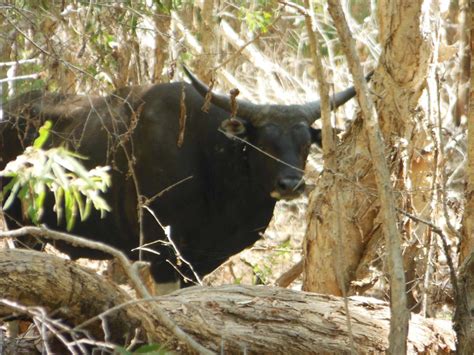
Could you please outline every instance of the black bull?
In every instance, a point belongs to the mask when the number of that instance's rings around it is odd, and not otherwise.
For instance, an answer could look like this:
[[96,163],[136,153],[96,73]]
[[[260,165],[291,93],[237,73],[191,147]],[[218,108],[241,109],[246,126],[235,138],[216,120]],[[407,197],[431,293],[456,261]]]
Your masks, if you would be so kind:
[[[229,257],[250,246],[258,240],[270,221],[277,200],[297,197],[304,189],[303,172],[310,145],[321,142],[320,130],[309,127],[320,115],[320,101],[299,105],[257,105],[238,100],[237,117],[230,119],[231,102],[227,96],[212,95],[212,102],[207,113],[201,110],[207,87],[187,72],[193,84],[175,83],[121,89],[108,97],[69,96],[33,91],[19,97],[4,106],[5,120],[0,121],[0,168],[13,159],[36,137],[37,128],[47,119],[53,123],[48,146],[56,146],[66,142],[70,148],[90,158],[84,162],[87,168],[103,165],[111,165],[112,185],[105,197],[112,209],[103,219],[95,212],[85,221],[74,225],[73,233],[117,247],[133,259],[138,259],[138,252],[131,250],[139,246],[140,226],[137,211],[137,192],[148,202],[149,209],[143,209],[142,229],[145,243],[168,239],[150,211],[164,224],[171,226],[171,237],[183,257],[191,264],[198,275],[202,276],[214,270]],[[175,253],[170,246],[163,243],[155,243],[152,247],[160,254],[145,252],[144,259],[150,261],[152,275],[158,283],[174,282],[180,278],[172,264],[185,276],[194,279],[194,274],[186,264],[176,262]],[[74,257],[102,258],[106,257],[98,252],[57,242],[56,247]],[[332,107],[340,106],[355,95],[354,89],[350,88],[332,97]],[[65,225],[57,225],[56,216],[52,208],[46,208],[42,221],[53,229],[65,229]],[[6,212],[10,228],[22,218],[18,205]],[[178,144],[180,134],[184,133],[182,144]]]

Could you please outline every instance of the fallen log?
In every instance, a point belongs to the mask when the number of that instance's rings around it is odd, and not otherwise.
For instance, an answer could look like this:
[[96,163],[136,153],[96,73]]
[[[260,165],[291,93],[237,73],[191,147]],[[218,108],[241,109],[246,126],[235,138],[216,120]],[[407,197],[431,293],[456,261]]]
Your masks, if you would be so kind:
[[[48,254],[35,251],[19,249],[0,249],[0,299],[14,302],[19,307],[15,308],[4,302],[0,302],[0,317],[6,317],[23,313],[21,307],[43,307],[52,318],[61,319],[71,326],[79,325],[93,317],[115,306],[131,301],[131,297],[119,287],[91,271],[79,266],[71,261]],[[134,333],[135,329],[141,325],[141,321],[137,318],[124,307],[106,317],[108,330],[111,335],[110,341],[118,343],[124,342],[127,337]],[[96,339],[104,338],[103,326],[102,321],[98,319],[87,327],[87,331]]]
[[[48,254],[15,249],[17,250],[0,250],[0,298],[14,301],[25,306],[39,306],[44,308],[51,317],[63,320],[74,327],[113,307],[118,309],[83,327],[98,340],[124,344],[126,337],[137,329],[143,330],[148,338],[166,345],[171,349],[183,349],[183,345],[174,340],[168,329],[163,326],[149,313],[146,302],[155,302],[187,333],[207,348],[215,352],[238,353],[351,353],[351,345],[343,299],[337,297],[290,290],[275,287],[231,285],[216,287],[192,287],[177,291],[169,295],[133,303],[133,298],[106,279],[71,262]],[[389,310],[387,303],[372,298],[353,297],[348,300],[355,353],[374,353],[383,352],[388,348]],[[424,318],[412,314],[408,344],[409,353],[448,353],[454,351],[454,336],[450,322]],[[13,310],[4,304],[0,304],[0,316],[10,315]],[[107,326],[107,338],[102,330],[105,318]],[[129,302],[125,307],[118,305]]]

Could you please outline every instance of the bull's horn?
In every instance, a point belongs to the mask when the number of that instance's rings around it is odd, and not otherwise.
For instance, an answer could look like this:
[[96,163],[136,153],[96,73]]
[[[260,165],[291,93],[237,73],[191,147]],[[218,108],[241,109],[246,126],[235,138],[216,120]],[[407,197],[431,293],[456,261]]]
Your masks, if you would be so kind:
[[[262,108],[268,105],[257,105],[247,101],[243,100],[237,100],[238,105],[237,112],[237,116],[251,120],[254,117],[258,116],[259,112],[261,112]],[[185,66],[183,64],[183,69],[194,87],[204,98],[209,91],[209,87],[192,74],[190,70]],[[217,106],[227,111],[231,112],[231,102],[230,98],[226,95],[218,94],[212,92],[211,102]]]
[[[257,123],[266,117],[273,116],[281,116],[283,112],[289,118],[292,116],[298,116],[306,119],[309,124],[313,123],[317,119],[321,117],[321,109],[320,100],[301,105],[263,105],[255,104],[242,100],[237,100],[238,105],[237,112],[237,116],[250,120],[253,124]],[[331,106],[331,110],[337,108],[355,96],[355,88],[351,87],[330,97]],[[195,88],[204,98],[209,90],[208,86],[203,83],[191,73],[187,67],[183,65],[183,69]],[[230,112],[232,111],[230,98],[226,95],[212,93],[211,102],[217,106]],[[366,75],[366,80],[370,80],[372,73]]]
[[[330,109],[333,110],[340,106],[344,104],[355,96],[356,92],[354,86],[352,86],[347,89],[330,96]],[[310,102],[302,106],[306,106],[306,110],[311,116],[307,118],[309,118],[309,124],[313,123],[317,119],[321,117],[321,107],[320,100]],[[365,76],[366,81],[370,80],[374,73],[373,70]]]

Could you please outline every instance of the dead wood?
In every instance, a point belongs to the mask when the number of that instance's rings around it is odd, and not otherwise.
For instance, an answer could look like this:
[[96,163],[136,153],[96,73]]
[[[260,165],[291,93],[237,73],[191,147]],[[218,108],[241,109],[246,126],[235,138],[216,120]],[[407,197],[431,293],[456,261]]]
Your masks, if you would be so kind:
[[29,337],[14,339],[9,338],[3,333],[0,328],[0,354],[4,355],[27,354],[35,354],[39,352],[37,346],[36,347],[37,338],[33,338]]
[[[9,237],[14,238],[26,235],[51,239],[54,240],[63,240],[76,246],[83,246],[92,249],[99,250],[114,257],[119,261],[128,277],[129,281],[141,299],[150,299],[152,298],[145,285],[140,278],[138,274],[138,268],[133,267],[130,261],[122,252],[112,247],[100,242],[93,241],[77,236],[40,227],[27,226],[12,231],[0,232],[0,237]],[[211,354],[208,350],[203,347],[182,330],[159,306],[158,303],[147,304],[148,308],[144,314],[139,313],[138,317],[142,322],[146,329],[155,328],[147,315],[149,313],[153,314],[154,321],[165,326],[167,330],[165,332],[168,338],[172,334],[171,338],[176,337],[185,344],[187,349],[191,349],[195,352],[202,354]],[[156,332],[147,332],[149,341],[157,341],[152,336]],[[108,326],[104,328],[108,331]],[[160,337],[161,333],[156,336]],[[137,312],[134,308],[133,312]]]
[[[80,267],[73,262],[51,255],[34,251],[17,249],[1,249],[0,254],[0,298],[13,301],[27,307],[43,306],[52,317],[62,319],[69,325],[78,325],[99,314],[115,306],[131,300],[129,296],[117,286],[97,275],[93,272]],[[105,317],[108,329],[112,335],[111,342],[123,343],[126,337],[134,334],[134,329],[140,325],[141,321],[132,314],[127,314],[127,308],[122,308]],[[96,338],[103,338],[102,321],[98,319],[87,327],[88,332]],[[0,304],[0,316],[12,315],[12,309],[4,304]],[[122,321],[127,318],[127,322]]]
[[[174,322],[206,348],[216,352],[237,353],[350,353],[350,347],[343,301],[338,297],[268,287],[228,285],[219,287],[191,287],[163,297],[154,298]],[[17,250],[0,250],[0,297],[28,306],[40,306],[45,308],[51,317],[62,319],[70,325],[78,325],[106,310],[132,300],[130,296],[104,278],[80,267],[73,262],[43,253],[15,249]],[[386,303],[373,299],[359,297],[348,300],[355,348],[358,353],[384,352],[388,347],[389,309]],[[169,330],[158,322],[152,314],[147,314],[147,300],[140,303],[130,304],[104,316],[109,332],[109,340],[120,343],[137,327],[143,328],[149,338],[175,348],[180,346],[179,342],[174,342]],[[454,350],[454,337],[449,322],[426,319],[412,314],[408,346],[409,352],[446,353]],[[98,320],[90,323],[86,329],[98,339],[103,339],[102,322]],[[0,306],[0,317],[13,313],[8,307]]]
[[283,274],[275,281],[275,285],[281,287],[285,288],[287,287],[300,276],[303,271],[304,261],[305,260],[301,260],[293,266],[287,271]]

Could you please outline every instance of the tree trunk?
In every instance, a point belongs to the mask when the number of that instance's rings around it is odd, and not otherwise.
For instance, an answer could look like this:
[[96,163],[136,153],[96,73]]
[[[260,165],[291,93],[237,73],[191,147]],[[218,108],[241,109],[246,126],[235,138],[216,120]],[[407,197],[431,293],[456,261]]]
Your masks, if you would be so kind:
[[[115,285],[92,272],[78,266],[73,262],[50,255],[34,251],[17,249],[2,249],[0,253],[0,292],[1,298],[11,300],[28,307],[40,306],[45,308],[50,315],[55,310],[54,317],[63,319],[65,323],[77,325],[100,313],[105,311],[114,306],[127,302],[131,299],[125,292]],[[106,320],[112,337],[110,341],[121,343],[127,338],[141,322],[131,314],[126,314],[125,308],[111,314]],[[103,338],[102,323],[99,319],[86,328],[95,338]],[[10,308],[0,303],[0,315],[6,315],[12,313]],[[127,322],[122,321],[127,318]]]
[[169,43],[171,19],[171,12],[172,4],[171,0],[166,0],[161,3],[161,8],[156,10],[154,17],[154,22],[156,31],[155,38],[155,51],[154,55],[153,78],[154,83],[168,82],[170,78],[163,75],[163,70],[169,55],[169,48],[168,50]]
[[200,36],[200,41],[203,51],[197,58],[195,65],[196,73],[204,82],[208,83],[212,77],[212,73],[208,70],[213,69],[215,63],[217,43],[217,39],[218,33],[215,29],[214,10],[214,0],[203,0],[197,5],[196,3],[196,14],[199,19],[196,21],[198,25],[196,29]]
[[[325,169],[309,201],[308,226],[305,241],[305,267],[304,290],[342,296],[341,285],[352,286],[351,292],[357,293],[370,287],[380,279],[372,271],[374,267],[380,271],[385,272],[385,257],[377,257],[385,254],[382,232],[382,216],[375,178],[373,162],[368,145],[369,140],[360,119],[356,119],[335,152],[335,159],[338,163],[337,179],[333,178],[334,171]],[[431,54],[430,43],[421,27],[425,15],[421,11],[423,1],[386,0],[378,3],[378,19],[380,26],[379,40],[382,48],[379,66],[372,80],[372,90],[382,136],[386,146],[385,155],[391,173],[392,185],[398,191],[405,191],[413,178],[418,178],[421,192],[429,179],[422,180],[418,176],[425,176],[426,171],[413,171],[410,166],[426,143],[426,137],[414,118],[419,98],[424,88]],[[412,201],[398,193],[397,206],[405,210],[412,211]],[[342,229],[342,242],[338,242],[331,216],[335,212]],[[409,235],[409,223],[399,218],[398,227],[402,235]],[[432,169],[430,164],[421,165],[425,169]],[[338,191],[337,195],[330,191]],[[341,283],[338,275],[343,278]],[[425,204],[430,200],[424,199]]]
[[[459,18],[458,33],[459,31],[459,40],[458,44],[460,61],[458,71],[456,74],[457,83],[456,92],[455,121],[458,126],[461,124],[463,116],[467,119],[470,87],[470,75],[471,48],[469,40],[469,34],[470,28],[469,24],[470,20],[469,19],[472,15],[469,11],[469,0],[459,0],[458,8]],[[450,7],[456,7],[453,1]]]
[[472,2],[469,8],[467,1],[462,1],[460,10],[466,12],[471,21],[465,30],[470,30],[470,46],[471,50],[470,67],[471,74],[469,112],[468,117],[468,145],[467,152],[468,156],[467,167],[467,186],[465,194],[466,198],[466,205],[464,211],[462,231],[462,237],[460,245],[460,251],[459,288],[459,292],[454,319],[457,336],[459,354],[470,354],[474,353],[474,95],[474,81],[472,77],[474,69],[474,57],[471,52],[474,48],[474,5]]
[[[268,287],[228,285],[215,288],[195,287],[184,289],[163,297],[155,298],[161,308],[165,310],[182,329],[212,351],[230,353],[333,353],[343,354],[351,352],[343,300],[333,296],[321,295]],[[108,309],[133,299],[120,289],[101,277],[76,265],[70,261],[43,253],[21,250],[1,250],[0,255],[0,292],[3,299],[9,299],[26,306],[43,306],[50,316],[76,326]],[[383,352],[388,348],[389,308],[385,302],[363,297],[349,298],[349,305],[355,349],[356,353],[372,353]],[[85,327],[97,340],[104,339],[101,325],[108,324],[110,341],[122,343],[125,336],[137,327],[144,329],[147,336],[157,342],[166,343],[169,348],[176,348],[181,345],[173,341],[168,329],[160,325],[149,311],[145,300],[135,304],[124,305],[119,311],[111,312]],[[436,321],[413,315],[411,320],[408,349],[410,353],[448,353],[454,350],[454,338],[449,321]],[[0,316],[12,314],[11,308],[2,303],[0,307]]]

